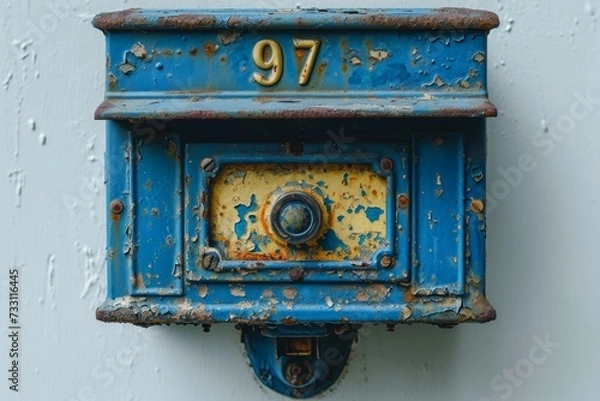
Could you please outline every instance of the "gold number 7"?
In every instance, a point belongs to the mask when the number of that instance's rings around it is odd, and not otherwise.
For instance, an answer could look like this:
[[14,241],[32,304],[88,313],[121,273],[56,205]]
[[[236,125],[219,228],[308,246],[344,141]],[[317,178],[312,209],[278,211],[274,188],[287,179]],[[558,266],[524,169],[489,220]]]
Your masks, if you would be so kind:
[[293,41],[295,49],[308,49],[308,55],[305,63],[301,70],[298,82],[301,85],[306,85],[308,82],[312,73],[319,49],[320,45],[320,40],[300,39],[294,38]]

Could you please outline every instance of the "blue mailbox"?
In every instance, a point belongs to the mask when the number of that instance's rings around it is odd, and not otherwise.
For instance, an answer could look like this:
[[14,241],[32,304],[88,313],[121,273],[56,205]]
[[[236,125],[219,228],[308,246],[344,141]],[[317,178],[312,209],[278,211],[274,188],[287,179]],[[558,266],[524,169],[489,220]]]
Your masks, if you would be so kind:
[[498,25],[497,15],[483,11],[447,8],[434,10],[290,10],[153,11],[133,10],[97,15],[92,24],[107,35],[106,98],[96,111],[96,119],[108,120],[106,144],[108,299],[97,311],[98,320],[142,325],[173,324],[202,324],[207,332],[213,323],[237,323],[254,372],[265,386],[294,398],[306,398],[326,390],[340,375],[361,324],[428,323],[446,327],[465,322],[488,322],[496,316],[485,296],[485,238],[486,150],[485,118],[496,116],[496,108],[488,101],[486,83],[487,33]]

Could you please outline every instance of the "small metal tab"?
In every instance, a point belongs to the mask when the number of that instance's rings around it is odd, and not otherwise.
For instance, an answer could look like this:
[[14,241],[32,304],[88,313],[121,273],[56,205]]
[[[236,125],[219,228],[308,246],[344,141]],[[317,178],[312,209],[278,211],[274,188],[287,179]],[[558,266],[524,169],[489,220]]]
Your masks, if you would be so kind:
[[288,397],[303,399],[312,397],[325,391],[339,378],[345,366],[353,344],[356,338],[357,328],[338,325],[310,326],[293,325],[288,327],[281,327],[274,331],[265,328],[261,329],[255,326],[244,326],[242,330],[242,340],[245,346],[249,361],[258,379],[266,386]]

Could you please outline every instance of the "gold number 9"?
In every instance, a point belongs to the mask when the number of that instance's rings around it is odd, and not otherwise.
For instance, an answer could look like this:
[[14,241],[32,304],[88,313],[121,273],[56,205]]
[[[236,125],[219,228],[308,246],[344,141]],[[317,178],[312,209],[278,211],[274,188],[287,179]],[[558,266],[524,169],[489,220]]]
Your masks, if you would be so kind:
[[283,55],[280,45],[275,41],[268,39],[258,41],[253,49],[252,55],[254,63],[260,68],[264,70],[271,69],[271,74],[267,76],[262,75],[256,72],[253,75],[254,80],[261,85],[266,86],[271,86],[277,83],[281,78],[283,70]]

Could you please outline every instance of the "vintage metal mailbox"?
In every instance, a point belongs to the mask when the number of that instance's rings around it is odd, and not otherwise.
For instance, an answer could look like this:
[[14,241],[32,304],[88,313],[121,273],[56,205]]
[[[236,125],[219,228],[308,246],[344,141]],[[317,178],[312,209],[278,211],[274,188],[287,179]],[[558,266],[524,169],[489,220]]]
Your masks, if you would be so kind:
[[463,322],[485,322],[495,318],[495,311],[485,298],[485,230],[486,158],[485,117],[496,116],[496,108],[488,101],[486,87],[487,33],[499,24],[495,13],[463,9],[413,10],[308,10],[285,11],[251,10],[195,11],[127,11],[97,15],[93,24],[107,35],[106,96],[95,117],[107,121],[106,169],[108,218],[108,299],[97,311],[98,319],[109,322],[129,322],[140,325],[171,324],[238,324],[252,367],[261,383],[290,397],[306,398],[326,390],[340,376],[361,323],[425,323],[450,326]]

